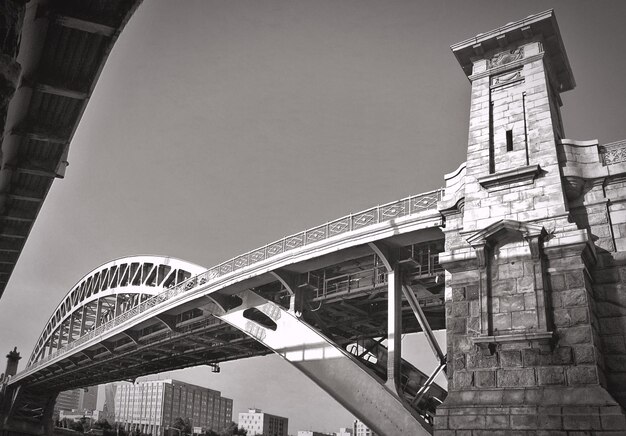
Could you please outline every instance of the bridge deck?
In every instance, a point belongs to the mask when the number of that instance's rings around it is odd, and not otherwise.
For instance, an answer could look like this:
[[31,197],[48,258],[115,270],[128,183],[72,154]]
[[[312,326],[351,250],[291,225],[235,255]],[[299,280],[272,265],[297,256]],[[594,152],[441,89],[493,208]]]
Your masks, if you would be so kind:
[[[434,207],[439,196],[437,191],[375,208],[348,218],[350,224],[344,231],[333,234],[333,229],[342,219],[296,235],[230,260],[147,300],[78,338],[66,338],[66,345],[44,357],[40,356],[11,381],[46,391],[67,389],[118,380],[133,379],[142,375],[198,365],[215,365],[225,361],[266,354],[271,351],[250,337],[217,319],[213,300],[222,301],[248,289],[286,308],[290,306],[291,294],[276,274],[290,277],[294,285],[306,294],[302,304],[303,320],[345,348],[366,339],[386,336],[387,323],[387,281],[382,263],[367,244],[373,241],[384,241],[402,261],[405,281],[413,289],[433,329],[444,329],[443,274],[437,262],[437,253],[443,250],[440,216]],[[402,310],[404,333],[421,331],[409,304],[404,301]],[[412,199],[428,205],[417,210],[408,207]],[[289,241],[299,237],[303,245],[289,248]],[[254,262],[254,255],[261,252],[265,254]],[[245,264],[237,262],[244,257],[249,261]],[[279,244],[284,249],[272,251]]]

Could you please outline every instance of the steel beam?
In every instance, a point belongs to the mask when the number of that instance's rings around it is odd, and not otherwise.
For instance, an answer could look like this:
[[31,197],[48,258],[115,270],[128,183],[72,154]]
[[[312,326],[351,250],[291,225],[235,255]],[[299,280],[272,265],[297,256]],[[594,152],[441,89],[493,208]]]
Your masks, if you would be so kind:
[[14,135],[19,136],[38,141],[45,142],[61,144],[66,144],[70,141],[68,138],[49,132],[30,130],[23,127],[12,129],[11,134]]
[[[407,404],[388,388],[352,355],[285,309],[248,290],[238,294],[243,300],[242,304],[219,317],[270,349],[288,361],[379,434],[392,435],[428,435],[431,429],[430,425],[414,411],[409,409]],[[249,318],[251,313],[257,314],[253,319]],[[267,318],[258,314],[264,314]]]
[[401,287],[402,283],[401,270],[399,265],[392,255],[389,249],[386,245],[379,243],[370,243],[369,245],[383,263],[387,271],[387,355],[387,387],[393,390],[396,394],[401,395],[401,364],[402,360],[401,353],[402,325],[402,292]]
[[23,201],[40,203],[44,201],[44,198],[31,195],[8,193],[10,194],[6,194],[8,199]]
[[95,22],[64,15],[57,15],[59,14],[53,16],[54,22],[64,27],[82,31],[89,33],[98,34],[106,37],[110,37],[114,35],[116,31],[116,28]]
[[174,332],[176,331],[176,316],[164,314],[160,314],[155,316],[155,318],[159,320],[162,324],[166,326],[169,331]]
[[410,287],[406,285],[402,285],[402,290],[414,313],[434,354],[442,365],[446,363],[446,358],[440,347],[436,338],[430,326],[426,317],[423,312],[415,295]]
[[57,86],[28,78],[23,78],[21,85],[28,87],[38,92],[79,100],[85,100],[89,98],[88,93],[77,89],[73,89],[60,86]]

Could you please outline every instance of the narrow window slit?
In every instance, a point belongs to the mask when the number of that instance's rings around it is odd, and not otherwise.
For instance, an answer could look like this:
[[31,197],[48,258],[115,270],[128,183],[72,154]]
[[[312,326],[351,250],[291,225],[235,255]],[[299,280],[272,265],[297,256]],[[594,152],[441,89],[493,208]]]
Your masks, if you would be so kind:
[[512,130],[507,130],[506,133],[506,148],[507,152],[512,151],[513,151],[513,134]]

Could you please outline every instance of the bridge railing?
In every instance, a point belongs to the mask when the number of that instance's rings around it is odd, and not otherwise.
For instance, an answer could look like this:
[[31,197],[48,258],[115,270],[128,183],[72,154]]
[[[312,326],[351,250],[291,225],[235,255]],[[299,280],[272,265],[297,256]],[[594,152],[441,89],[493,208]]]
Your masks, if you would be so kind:
[[600,147],[603,162],[604,166],[626,162],[626,140],[622,140],[603,145],[604,146]]
[[233,272],[291,250],[318,242],[335,236],[394,219],[419,213],[424,211],[436,209],[438,201],[442,198],[443,188],[382,205],[377,206],[355,214],[351,214],[319,226],[300,232],[228,260],[210,269],[152,297],[112,319],[98,326],[54,352],[32,363],[26,370],[31,370],[83,344],[113,328],[126,322],[144,312],[183,293]]

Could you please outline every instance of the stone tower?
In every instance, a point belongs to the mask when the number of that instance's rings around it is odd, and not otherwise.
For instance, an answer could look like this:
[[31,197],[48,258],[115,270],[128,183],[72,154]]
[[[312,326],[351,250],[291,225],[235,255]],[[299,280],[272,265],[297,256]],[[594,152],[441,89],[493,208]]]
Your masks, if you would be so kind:
[[472,85],[467,160],[457,171],[446,176],[446,192],[438,208],[446,218],[446,252],[439,257],[446,271],[446,316],[447,320],[449,397],[437,410],[436,435],[477,434],[489,430],[498,434],[513,431],[552,434],[587,431],[597,434],[626,434],[626,424],[622,408],[607,389],[606,364],[595,301],[592,275],[597,266],[597,248],[589,228],[573,218],[571,195],[564,167],[573,167],[563,150],[564,134],[560,111],[560,93],[573,89],[575,83],[553,11],[545,11],[452,46],[452,50]]
[[6,368],[4,373],[6,378],[13,376],[17,373],[18,363],[21,358],[20,354],[17,350],[17,347],[14,347],[14,350],[10,351],[6,356],[7,360]]

